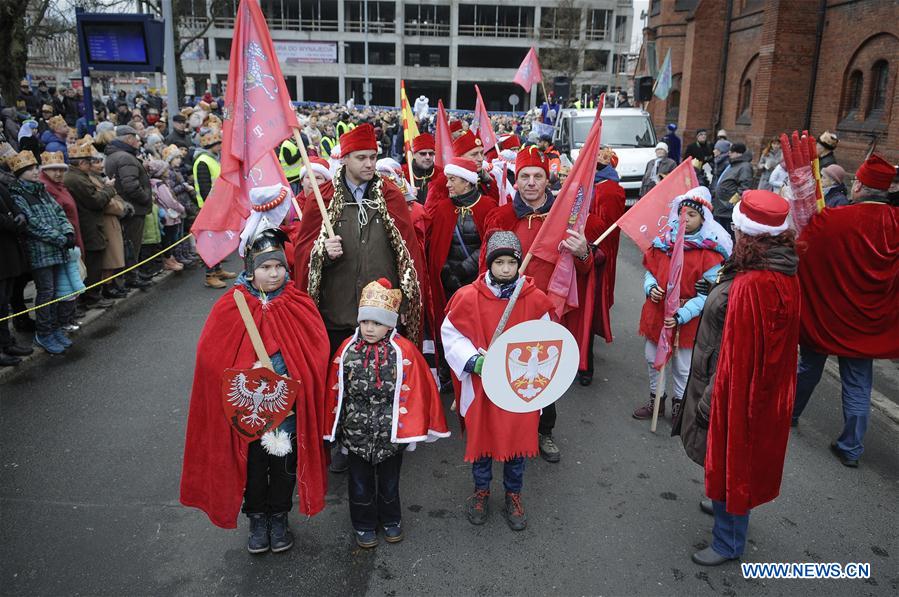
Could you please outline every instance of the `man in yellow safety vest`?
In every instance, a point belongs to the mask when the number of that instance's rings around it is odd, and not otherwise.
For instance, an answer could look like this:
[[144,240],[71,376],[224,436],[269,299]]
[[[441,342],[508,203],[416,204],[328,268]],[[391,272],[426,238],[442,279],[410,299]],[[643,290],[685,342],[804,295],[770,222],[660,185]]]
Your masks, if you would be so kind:
[[[221,144],[221,132],[213,128],[211,131],[201,136],[200,141],[202,148],[195,153],[193,167],[194,187],[198,206],[202,208],[212,189],[215,181],[219,177],[221,170],[220,160]],[[237,274],[223,269],[220,263],[211,268],[207,268],[205,279],[205,285],[210,288],[221,289],[228,286],[223,280],[236,278]]]

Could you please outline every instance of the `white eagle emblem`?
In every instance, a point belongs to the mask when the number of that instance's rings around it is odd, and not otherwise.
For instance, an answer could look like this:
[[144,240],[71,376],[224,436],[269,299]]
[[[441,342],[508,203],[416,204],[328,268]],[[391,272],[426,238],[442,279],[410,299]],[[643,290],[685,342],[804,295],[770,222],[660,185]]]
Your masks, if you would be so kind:
[[246,374],[240,373],[233,379],[228,395],[228,402],[238,409],[249,409],[249,415],[241,416],[241,421],[249,425],[263,425],[267,422],[256,413],[267,411],[277,413],[287,408],[288,386],[284,380],[278,380],[270,391],[270,382],[263,380],[259,381],[255,390],[251,390],[248,386]]
[[[560,355],[561,342],[551,342],[547,344],[537,342],[532,344],[526,343],[510,344],[507,361],[508,373],[508,380],[513,390],[525,401],[530,401],[542,392],[547,386],[554,375],[557,368]],[[521,359],[525,349],[530,353],[526,361]]]

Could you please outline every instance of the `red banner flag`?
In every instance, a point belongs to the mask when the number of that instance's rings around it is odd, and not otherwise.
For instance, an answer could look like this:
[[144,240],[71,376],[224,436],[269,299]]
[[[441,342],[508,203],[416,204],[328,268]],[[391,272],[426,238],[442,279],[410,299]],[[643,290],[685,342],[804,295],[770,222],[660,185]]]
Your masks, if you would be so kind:
[[[671,260],[665,297],[664,312],[664,318],[672,318],[680,306],[680,289],[683,266],[685,223],[681,223],[678,228],[676,239],[670,258]],[[658,342],[653,367],[659,371],[668,361],[674,348],[672,344],[672,338],[675,328],[662,327]]]
[[530,92],[534,84],[542,81],[542,74],[536,50],[532,47],[527,54],[520,66],[513,80],[513,82],[523,87],[526,92]]
[[475,85],[477,97],[475,110],[470,127],[471,132],[481,139],[485,151],[497,145],[497,138],[493,129],[491,122],[478,86],[479,85]]
[[288,185],[274,151],[292,132],[298,124],[265,20],[259,5],[255,0],[241,0],[235,22],[224,111],[220,176],[215,182],[191,230],[196,239],[198,252],[209,267],[218,263],[238,247],[241,229],[250,209],[249,192],[252,188],[277,184]]
[[533,256],[556,264],[548,285],[547,294],[555,306],[556,313],[559,317],[579,307],[576,277],[572,254],[568,251],[560,251],[559,245],[567,235],[566,231],[570,229],[583,232],[593,199],[594,181],[602,127],[601,111],[603,104],[604,94],[599,103],[600,108],[584,145],[574,165],[529,250]]
[[650,191],[625,213],[616,223],[622,231],[630,237],[638,246],[642,252],[646,252],[651,246],[653,241],[668,225],[668,219],[672,199],[683,194],[699,185],[691,160],[686,160],[664,178]]
[[442,169],[447,162],[454,157],[452,144],[453,140],[448,123],[448,118],[441,98],[438,105],[435,133],[435,165]]

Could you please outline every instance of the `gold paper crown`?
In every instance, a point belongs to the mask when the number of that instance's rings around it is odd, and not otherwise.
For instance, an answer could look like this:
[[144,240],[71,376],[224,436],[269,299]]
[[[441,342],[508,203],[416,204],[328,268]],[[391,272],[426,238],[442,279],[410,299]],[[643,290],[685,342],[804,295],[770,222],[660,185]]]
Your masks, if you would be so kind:
[[11,170],[16,173],[29,166],[37,165],[37,161],[34,155],[31,151],[25,150],[26,151],[21,151],[7,159],[7,162]]
[[203,148],[208,148],[216,144],[221,142],[222,139],[220,131],[214,130],[201,136],[200,141]]
[[363,288],[360,300],[359,307],[374,307],[398,313],[402,300],[402,291],[399,289],[392,289],[388,280],[382,278],[368,284]]
[[89,159],[94,157],[94,148],[92,144],[80,141],[69,149],[69,159]]
[[65,157],[61,151],[56,152],[43,152],[41,155],[41,168],[66,168],[68,167],[65,161]]
[[68,126],[64,118],[60,115],[56,115],[47,120],[47,124],[50,129],[54,131],[57,127],[64,126]]
[[171,144],[162,149],[162,158],[167,161],[169,161],[175,157],[180,156],[180,150],[177,145]]

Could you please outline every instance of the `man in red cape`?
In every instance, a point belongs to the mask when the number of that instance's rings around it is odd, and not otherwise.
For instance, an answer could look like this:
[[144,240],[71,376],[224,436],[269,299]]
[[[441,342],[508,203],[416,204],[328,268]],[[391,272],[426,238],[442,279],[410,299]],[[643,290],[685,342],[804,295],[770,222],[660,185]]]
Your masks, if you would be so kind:
[[505,515],[512,530],[523,530],[527,524],[520,496],[523,480],[525,458],[535,456],[538,450],[536,434],[539,418],[538,412],[512,413],[497,406],[486,396],[480,377],[483,358],[481,351],[487,350],[516,285],[521,283],[521,290],[507,322],[507,329],[521,322],[539,319],[549,319],[550,299],[527,277],[519,278],[518,271],[522,258],[521,245],[514,233],[498,230],[488,238],[485,254],[489,269],[469,285],[462,288],[450,299],[441,332],[446,358],[452,371],[457,402],[466,433],[465,462],[471,462],[476,491],[468,500],[468,519],[474,525],[486,523],[492,475],[492,460],[504,461]]
[[481,194],[493,197],[497,202],[499,198],[499,190],[495,180],[490,176],[489,171],[486,167],[485,156],[485,151],[481,139],[469,130],[463,133],[453,141],[453,151],[456,157],[460,157],[470,159],[474,161],[478,164],[479,183]]
[[[521,150],[516,157],[516,178],[518,190],[513,201],[494,210],[488,218],[487,225],[488,236],[495,230],[508,230],[514,232],[520,241],[524,252],[528,252],[554,202],[554,197],[549,188],[549,173],[548,162],[535,147],[528,147]],[[578,370],[585,370],[592,354],[588,355],[588,338],[593,332],[588,326],[588,318],[581,315],[587,304],[586,291],[591,287],[596,294],[597,279],[601,279],[601,271],[597,271],[598,265],[584,234],[575,233],[561,242],[562,249],[573,252],[580,303],[579,308],[566,314],[561,322],[577,339],[581,358]],[[541,456],[549,462],[559,462],[561,452],[552,437],[556,419],[556,408],[554,403],[543,409],[540,421],[539,434]],[[545,292],[552,276],[555,264],[534,256],[525,270],[538,288]],[[587,218],[586,226],[592,230],[601,227],[597,216],[590,214]],[[588,299],[591,310],[595,299]],[[486,270],[486,264],[482,264],[482,271]]]
[[852,189],[852,204],[845,206],[825,209],[810,220],[799,239],[807,246],[801,258],[799,272],[803,296],[800,360],[793,422],[795,426],[822,374],[827,355],[839,356],[844,423],[843,432],[830,447],[845,466],[856,467],[863,450],[863,439],[868,424],[873,377],[873,358],[899,359],[899,310],[896,305],[899,294],[899,208],[888,203],[888,191],[896,175],[896,168],[877,155],[872,155],[858,169]]
[[427,200],[436,194],[444,194],[446,181],[442,169],[435,165],[435,141],[434,136],[428,133],[422,133],[412,140],[412,156],[413,160],[411,174],[407,163],[403,165],[403,172],[407,179],[411,181],[416,190],[416,201],[421,204],[426,204]]
[[310,516],[322,510],[327,487],[326,464],[321,438],[325,417],[325,380],[328,366],[327,335],[316,306],[309,297],[282,277],[281,287],[264,292],[259,282],[252,279],[265,267],[286,267],[286,257],[283,252],[283,232],[267,231],[282,234],[279,240],[265,244],[257,240],[247,250],[247,269],[240,277],[232,292],[226,292],[214,305],[200,336],[188,420],[181,484],[180,500],[182,504],[203,510],[214,525],[224,528],[235,528],[242,501],[251,522],[251,532],[261,532],[260,542],[249,546],[254,553],[268,550],[268,524],[272,523],[273,538],[276,522],[285,526],[289,503],[282,505],[272,488],[277,481],[281,490],[288,484],[293,493],[292,479],[268,481],[268,497],[259,504],[250,496],[259,492],[259,487],[248,492],[251,481],[258,483],[256,477],[248,479],[249,461],[262,468],[274,457],[266,455],[258,440],[251,443],[242,440],[226,418],[223,408],[223,374],[226,368],[251,369],[257,361],[257,356],[234,300],[233,291],[243,294],[276,371],[300,382],[300,389],[294,404],[296,442],[293,448],[300,512]]

